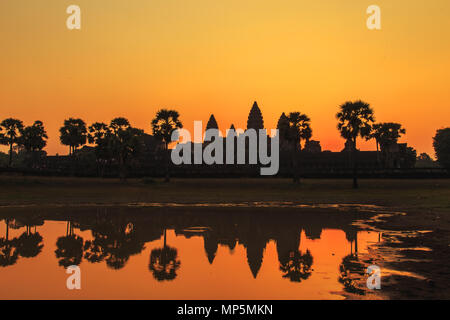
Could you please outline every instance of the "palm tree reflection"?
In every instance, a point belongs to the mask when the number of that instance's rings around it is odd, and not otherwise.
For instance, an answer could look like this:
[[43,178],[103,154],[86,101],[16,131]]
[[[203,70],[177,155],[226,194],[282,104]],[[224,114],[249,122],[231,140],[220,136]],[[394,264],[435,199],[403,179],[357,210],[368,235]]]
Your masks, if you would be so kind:
[[17,239],[17,248],[19,252],[19,255],[25,258],[31,258],[35,257],[40,254],[44,246],[42,242],[43,242],[43,237],[36,231],[36,227],[44,225],[44,220],[40,215],[36,214],[32,214],[19,218],[21,219],[15,219],[15,225],[19,227],[25,227],[26,229],[24,233]]
[[9,240],[9,227],[10,219],[5,219],[6,229],[6,234],[4,238],[0,238],[0,265],[1,267],[5,267],[13,265],[17,262],[19,255],[16,245],[17,238],[15,238],[11,240]]
[[119,220],[118,221],[112,220],[111,221],[100,223],[95,227],[95,231],[93,231],[94,239],[86,241],[84,248],[84,255],[85,259],[92,263],[97,263],[105,260],[107,266],[112,269],[118,270],[124,267],[131,256],[138,254],[144,249],[144,243],[137,237],[134,224]]
[[78,265],[81,263],[83,255],[83,238],[75,234],[74,233],[74,227],[72,222],[68,221],[66,231],[66,236],[60,237],[57,240],[56,244],[57,248],[55,252],[56,257],[60,260],[58,262],[60,266],[66,267],[73,265]]
[[170,281],[175,279],[177,275],[176,272],[180,267],[181,263],[177,256],[177,250],[171,247],[166,244],[166,229],[164,229],[164,243],[163,248],[152,249],[150,257],[149,270],[152,271],[154,278],[159,281]]
[[287,256],[280,258],[280,266],[279,268],[282,273],[282,277],[288,279],[293,282],[300,282],[309,278],[312,272],[311,268],[313,263],[313,257],[308,249],[303,255],[302,252],[298,250],[290,251]]
[[20,256],[27,258],[35,257],[41,252],[44,245],[42,244],[43,238],[38,232],[31,232],[31,228],[27,225],[27,231],[22,234],[17,240],[17,248],[19,252]]
[[357,231],[353,229],[347,232],[347,239],[350,243],[350,254],[344,257],[339,267],[339,282],[343,284],[345,291],[361,295],[365,293],[362,289],[358,288],[357,283],[355,280],[358,275],[363,276],[365,271],[363,264],[359,261],[358,256],[358,250]]

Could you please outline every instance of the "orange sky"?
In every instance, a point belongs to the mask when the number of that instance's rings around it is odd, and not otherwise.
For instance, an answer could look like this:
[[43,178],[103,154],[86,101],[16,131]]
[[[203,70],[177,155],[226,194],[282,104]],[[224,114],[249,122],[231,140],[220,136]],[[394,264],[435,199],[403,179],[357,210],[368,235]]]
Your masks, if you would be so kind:
[[[150,122],[158,108],[165,107],[178,109],[186,128],[192,129],[194,120],[207,121],[210,113],[214,113],[220,127],[225,130],[233,122],[236,127],[245,128],[247,116],[253,101],[259,101],[267,128],[274,128],[282,111],[300,110],[312,117],[313,139],[321,141],[323,149],[340,150],[344,144],[336,129],[335,113],[339,104],[349,99],[362,98],[374,107],[377,120],[401,122],[407,129],[406,140],[419,151],[433,154],[431,139],[437,129],[449,125],[450,107],[450,39],[450,2],[446,0],[423,1],[419,0],[320,0],[312,1],[290,0],[195,0],[191,1],[173,0],[94,1],[88,0],[1,0],[0,5],[0,37],[2,44],[0,52],[0,119],[13,116],[29,124],[38,119],[44,122],[50,137],[47,149],[49,153],[67,153],[68,148],[59,144],[58,129],[66,117],[81,117],[89,124],[95,121],[108,121],[115,116],[125,116],[135,125],[150,133]],[[366,8],[374,3],[382,9],[382,31],[371,31],[366,28]],[[71,4],[80,5],[82,12],[82,29],[71,31],[66,28],[66,8]],[[361,144],[363,149],[375,149],[375,142]]]

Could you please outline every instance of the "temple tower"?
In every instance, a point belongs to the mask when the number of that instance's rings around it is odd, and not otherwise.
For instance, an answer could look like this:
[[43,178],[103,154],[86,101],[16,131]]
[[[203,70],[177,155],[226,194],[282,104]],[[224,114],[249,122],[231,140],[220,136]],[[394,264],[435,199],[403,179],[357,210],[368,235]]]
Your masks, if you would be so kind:
[[218,129],[218,125],[216,120],[213,114],[212,113],[208,121],[206,126],[206,130],[211,129]]
[[257,102],[255,101],[250,111],[248,118],[247,125],[247,129],[253,129],[257,130],[264,129],[264,124],[262,115],[261,111],[258,106]]

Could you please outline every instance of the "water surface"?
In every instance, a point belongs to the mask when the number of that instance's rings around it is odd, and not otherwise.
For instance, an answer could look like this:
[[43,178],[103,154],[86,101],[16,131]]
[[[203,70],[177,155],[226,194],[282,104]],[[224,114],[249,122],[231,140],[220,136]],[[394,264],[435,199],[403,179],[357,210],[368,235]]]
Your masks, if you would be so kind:
[[[369,245],[379,241],[380,235],[376,232],[362,231],[352,223],[369,215],[354,208],[342,211],[335,208],[259,208],[237,207],[228,208],[166,207],[150,208],[146,206],[133,207],[33,208],[18,208],[0,213],[0,299],[239,299],[341,299],[343,291],[351,289],[350,282],[353,264]],[[77,264],[81,269],[82,289],[78,290],[67,290],[65,267]]]

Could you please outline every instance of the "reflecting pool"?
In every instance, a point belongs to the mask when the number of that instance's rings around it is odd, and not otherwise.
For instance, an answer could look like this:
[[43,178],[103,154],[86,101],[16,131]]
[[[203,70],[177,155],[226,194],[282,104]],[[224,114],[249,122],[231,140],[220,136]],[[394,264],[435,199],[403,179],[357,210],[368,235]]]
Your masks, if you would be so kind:
[[[116,207],[41,208],[36,207],[0,209],[0,299],[298,299],[341,299],[343,291],[348,290],[352,272],[358,272],[352,266],[370,245],[381,240],[378,232],[361,230],[354,222],[374,214],[356,209],[274,207],[270,206],[250,207],[198,207],[194,206],[164,207],[124,206]],[[81,290],[68,290],[66,286],[67,275],[65,268],[77,264],[81,271]]]

